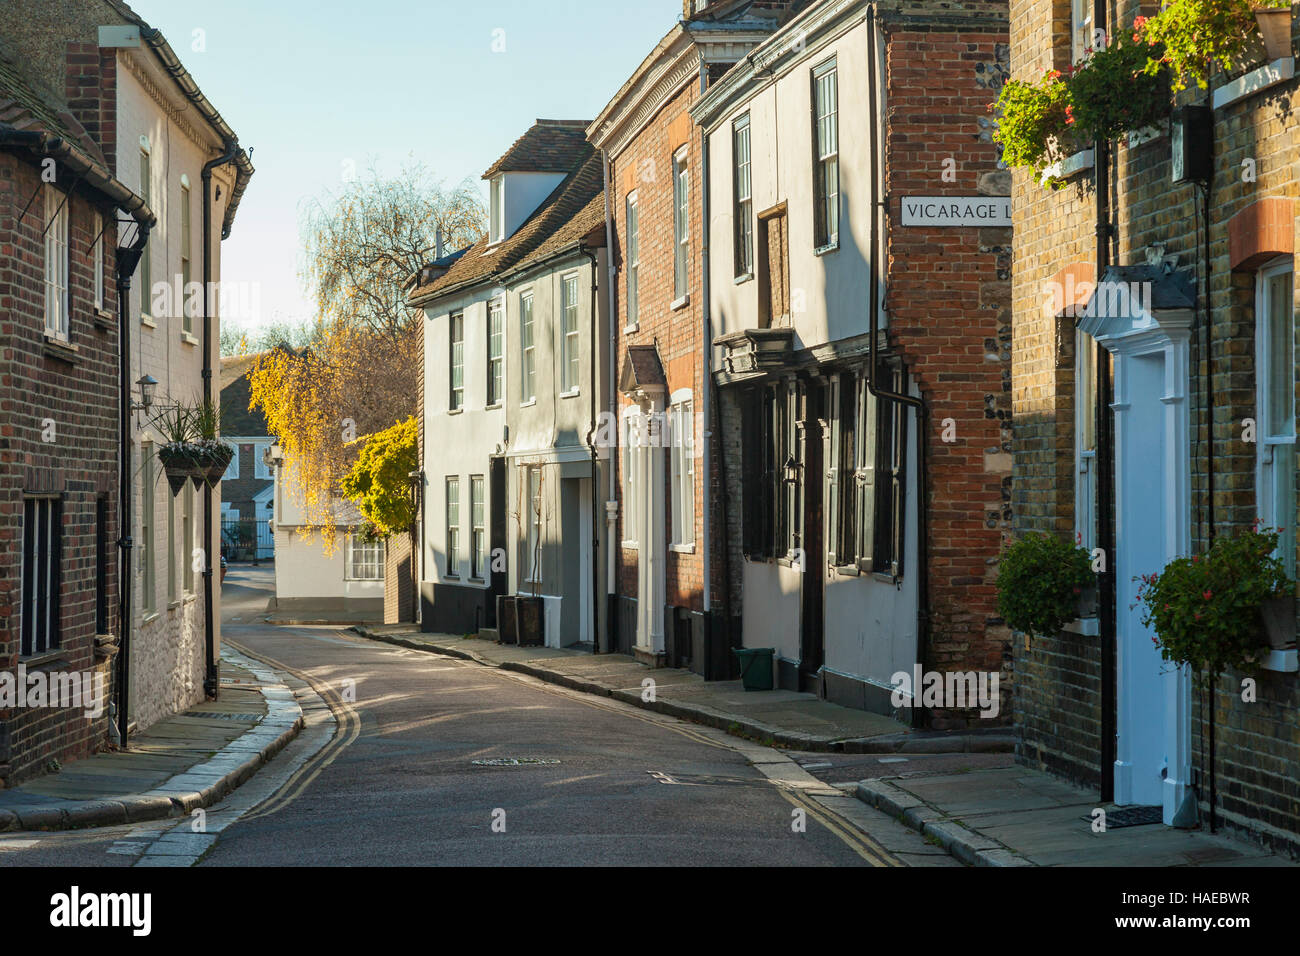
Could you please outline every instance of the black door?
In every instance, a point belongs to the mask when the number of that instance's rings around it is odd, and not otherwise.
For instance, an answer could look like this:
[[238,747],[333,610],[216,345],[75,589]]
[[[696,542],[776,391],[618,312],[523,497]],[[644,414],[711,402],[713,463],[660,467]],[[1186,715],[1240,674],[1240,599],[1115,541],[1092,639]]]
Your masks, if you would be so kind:
[[486,627],[497,628],[497,597],[507,593],[508,577],[507,516],[506,465],[504,457],[493,457],[490,462],[489,586],[485,614]]
[[824,567],[825,563],[823,517],[824,438],[823,388],[811,383],[799,390],[803,399],[800,420],[799,450],[801,467],[798,474],[803,484],[802,500],[804,504],[802,558],[803,579],[801,617],[801,644],[799,690],[816,692],[820,687],[819,672],[824,662]]

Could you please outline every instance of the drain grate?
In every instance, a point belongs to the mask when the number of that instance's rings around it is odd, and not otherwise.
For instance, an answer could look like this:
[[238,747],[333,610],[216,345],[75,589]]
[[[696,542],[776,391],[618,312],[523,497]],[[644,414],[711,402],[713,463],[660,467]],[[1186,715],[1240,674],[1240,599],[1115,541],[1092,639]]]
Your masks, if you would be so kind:
[[[1136,826],[1159,824],[1163,823],[1163,808],[1159,806],[1132,806],[1107,810],[1105,820],[1107,830]],[[1082,818],[1091,822],[1093,818],[1090,813]]]
[[264,715],[255,713],[247,714],[221,712],[217,713],[196,711],[183,712],[181,716],[196,718],[211,719],[246,721],[260,721]]
[[485,766],[510,766],[533,765],[547,765],[558,764],[562,761],[557,759],[532,757],[507,757],[505,758],[496,758],[480,759],[471,761],[472,765]]

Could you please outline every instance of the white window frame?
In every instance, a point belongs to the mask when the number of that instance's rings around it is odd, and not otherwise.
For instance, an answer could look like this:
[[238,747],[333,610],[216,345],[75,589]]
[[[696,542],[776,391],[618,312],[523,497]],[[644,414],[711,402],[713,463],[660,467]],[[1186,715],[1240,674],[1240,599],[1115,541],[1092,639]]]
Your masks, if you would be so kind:
[[[152,250],[154,243],[147,240],[141,256],[139,266],[141,301],[140,313],[142,319],[152,324]],[[151,148],[147,137],[140,137],[140,196],[147,206],[152,204],[152,167]],[[161,223],[155,232],[161,232]]]
[[504,204],[504,174],[500,174],[492,179],[490,183],[490,230],[489,245],[495,245],[504,240],[505,209]]
[[449,411],[453,412],[463,410],[465,406],[464,349],[465,324],[463,311],[449,314]]
[[104,234],[106,229],[105,220],[102,213],[96,209],[93,220],[96,238],[92,246],[94,277],[93,295],[94,299],[94,308],[100,312],[104,312],[105,296],[104,246]]
[[750,114],[746,113],[733,123],[733,178],[735,201],[734,215],[735,219],[734,241],[735,245],[735,275],[738,279],[753,276],[755,267],[755,236],[752,194],[752,127]]
[[838,247],[841,210],[838,110],[838,65],[835,57],[813,69],[813,110],[814,200],[816,212],[814,239],[819,251]]
[[579,393],[580,359],[580,340],[579,303],[580,293],[579,276],[576,272],[561,277],[561,393],[567,395],[575,395]]
[[639,326],[639,198],[637,190],[627,196],[626,226],[627,236],[627,319],[625,324],[628,331],[635,331]]
[[623,518],[623,534],[622,547],[630,549],[639,549],[640,528],[638,500],[640,468],[642,460],[644,426],[639,406],[632,405],[623,411],[622,472]]
[[[1096,545],[1096,426],[1095,403],[1097,375],[1096,342],[1092,337],[1076,329],[1075,338],[1075,543],[1091,551]],[[1090,425],[1091,436],[1086,435]]]
[[536,343],[535,303],[533,292],[529,290],[520,294],[520,311],[521,333],[520,337],[521,359],[521,405],[527,405],[536,401]]
[[525,475],[527,508],[525,546],[527,550],[523,566],[529,569],[524,582],[530,584],[540,584],[542,580],[541,573],[541,556],[539,544],[542,531],[542,512],[544,508],[541,466],[533,465],[524,467]]
[[1092,45],[1093,0],[1071,0],[1071,64],[1078,64],[1085,56],[1085,50]]
[[679,550],[693,550],[695,543],[696,510],[695,487],[695,461],[696,449],[694,429],[694,407],[692,391],[684,389],[674,393],[669,404],[667,426],[669,430],[672,526],[670,546]]
[[674,274],[674,300],[679,303],[689,295],[689,242],[690,182],[687,147],[682,147],[673,157]]
[[69,341],[70,318],[68,205],[71,197],[51,185],[46,185],[44,189],[45,256],[44,271],[45,313],[45,334],[62,342]]
[[486,484],[484,475],[470,475],[471,543],[471,567],[470,576],[472,580],[483,581],[487,580],[486,498]]
[[222,477],[222,481],[229,481],[238,480],[240,471],[239,461],[240,451],[238,444],[232,444],[233,453],[227,468]]
[[[1262,528],[1280,528],[1278,551],[1290,577],[1294,577],[1296,565],[1296,481],[1294,261],[1290,256],[1267,264],[1258,270],[1256,288],[1256,414],[1257,440],[1256,485],[1257,513]],[[1269,310],[1273,304],[1270,286],[1275,279],[1284,279],[1290,295],[1281,302],[1291,356],[1276,355],[1278,344],[1269,330]],[[1287,410],[1281,417],[1286,421],[1275,421],[1269,395],[1279,387]],[[1277,383],[1273,367],[1275,358],[1285,371],[1283,380]]]
[[142,610],[147,614],[154,612],[157,606],[156,589],[156,524],[154,488],[156,480],[156,462],[153,443],[146,441],[141,443],[142,471],[140,524],[140,571],[142,582]]
[[368,541],[361,535],[349,531],[347,535],[345,558],[345,580],[354,581],[383,581],[385,560],[383,541]]
[[253,444],[254,472],[254,479],[272,480],[274,476],[272,469],[267,463],[264,457],[265,452],[270,446],[270,444]]
[[181,299],[179,305],[182,318],[182,334],[192,336],[194,315],[189,307],[189,287],[192,276],[191,258],[192,252],[192,223],[191,192],[188,177],[182,174],[180,185],[180,253]]
[[505,303],[504,298],[498,297],[488,304],[487,336],[487,395],[486,406],[491,408],[501,405],[504,400],[505,382]]
[[460,479],[458,475],[446,476],[445,483],[446,559],[446,577],[451,578],[461,578],[460,557]]

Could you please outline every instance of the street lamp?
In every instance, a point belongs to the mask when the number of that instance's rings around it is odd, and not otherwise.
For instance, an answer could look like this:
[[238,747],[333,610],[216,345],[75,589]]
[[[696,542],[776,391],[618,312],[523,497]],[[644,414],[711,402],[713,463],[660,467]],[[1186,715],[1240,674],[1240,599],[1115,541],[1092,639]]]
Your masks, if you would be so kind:
[[141,399],[139,403],[133,405],[133,409],[148,411],[153,404],[156,388],[159,383],[154,377],[146,373],[136,383],[140,391]]

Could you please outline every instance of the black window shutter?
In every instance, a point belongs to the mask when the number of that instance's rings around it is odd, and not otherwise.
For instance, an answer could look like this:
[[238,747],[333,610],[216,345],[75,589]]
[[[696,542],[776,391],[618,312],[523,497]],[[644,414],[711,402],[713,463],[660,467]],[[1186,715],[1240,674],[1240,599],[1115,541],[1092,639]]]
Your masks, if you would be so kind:
[[858,431],[859,438],[857,478],[858,566],[861,570],[870,571],[876,567],[877,481],[879,410],[879,401],[869,390],[866,378],[858,380],[860,397]]
[[[907,438],[908,412],[902,404],[894,403],[895,422],[893,432],[893,489],[891,499],[892,513],[891,517],[892,535],[891,557],[894,576],[902,576],[904,564]],[[897,369],[894,374],[896,392],[904,394],[907,386],[906,375],[902,369]]]

